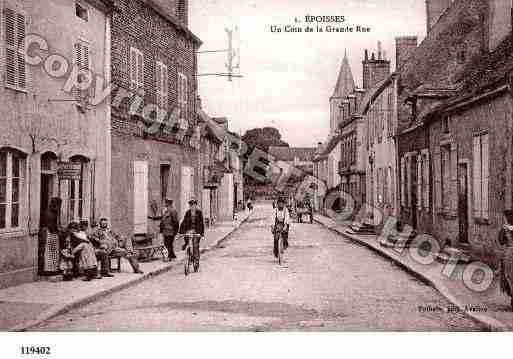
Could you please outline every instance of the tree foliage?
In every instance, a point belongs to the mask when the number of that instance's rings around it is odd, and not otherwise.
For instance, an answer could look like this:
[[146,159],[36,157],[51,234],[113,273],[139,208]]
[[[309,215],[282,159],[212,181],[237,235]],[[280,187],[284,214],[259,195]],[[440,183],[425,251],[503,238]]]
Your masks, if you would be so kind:
[[256,128],[248,130],[242,137],[242,139],[250,149],[257,148],[263,151],[268,152],[269,147],[274,146],[280,146],[289,147],[288,143],[282,140],[282,137],[278,129],[271,127],[265,127],[261,128]]

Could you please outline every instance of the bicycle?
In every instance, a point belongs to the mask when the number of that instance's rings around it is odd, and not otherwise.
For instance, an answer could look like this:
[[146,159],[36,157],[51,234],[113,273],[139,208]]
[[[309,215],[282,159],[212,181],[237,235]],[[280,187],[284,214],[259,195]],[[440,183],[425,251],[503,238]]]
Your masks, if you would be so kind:
[[277,228],[273,228],[273,233],[274,235],[274,231],[278,230],[279,232],[277,248],[278,253],[277,255],[278,263],[280,266],[283,262],[284,246],[283,232],[284,233],[285,232],[284,230],[285,226],[284,228],[280,230]]
[[190,266],[193,265],[194,272],[198,272],[200,263],[200,257],[199,242],[202,236],[199,234],[193,233],[188,234],[184,234],[183,237],[185,239],[189,239],[188,243],[185,250],[184,273],[186,277],[190,272]]

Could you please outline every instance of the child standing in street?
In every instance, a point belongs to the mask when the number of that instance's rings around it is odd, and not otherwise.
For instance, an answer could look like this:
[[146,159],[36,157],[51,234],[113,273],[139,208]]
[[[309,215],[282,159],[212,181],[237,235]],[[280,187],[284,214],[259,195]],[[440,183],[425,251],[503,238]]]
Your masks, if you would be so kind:
[[63,281],[71,281],[73,278],[73,261],[74,257],[72,253],[71,240],[69,235],[65,237],[64,242],[62,246],[60,262],[60,268],[63,273]]

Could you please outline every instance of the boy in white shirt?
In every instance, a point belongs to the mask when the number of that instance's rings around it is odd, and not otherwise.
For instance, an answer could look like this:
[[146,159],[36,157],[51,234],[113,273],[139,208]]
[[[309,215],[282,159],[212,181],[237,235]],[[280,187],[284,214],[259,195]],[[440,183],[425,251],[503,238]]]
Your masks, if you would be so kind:
[[274,211],[274,254],[276,258],[278,255],[278,243],[280,231],[282,232],[283,240],[283,245],[284,249],[288,249],[288,235],[290,223],[290,217],[288,209],[285,206],[285,202],[281,197],[277,203],[277,207]]

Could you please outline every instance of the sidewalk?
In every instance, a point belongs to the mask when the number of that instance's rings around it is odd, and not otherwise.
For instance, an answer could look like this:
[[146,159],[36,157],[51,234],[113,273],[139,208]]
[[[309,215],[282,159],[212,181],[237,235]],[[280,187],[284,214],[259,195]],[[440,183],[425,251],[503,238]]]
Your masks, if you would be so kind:
[[[391,260],[412,274],[428,283],[436,289],[450,302],[461,311],[489,329],[494,331],[513,330],[513,314],[511,310],[509,298],[500,291],[496,278],[490,288],[483,292],[475,292],[466,287],[462,279],[463,272],[467,265],[457,264],[450,278],[442,273],[452,264],[445,264],[437,262],[427,265],[415,261],[409,253],[409,248],[404,249],[403,253],[399,253],[393,248],[388,248],[381,246],[376,235],[354,235],[346,233],[347,227],[339,224],[330,218],[319,215],[314,215],[315,221],[335,232],[370,249]],[[450,308],[452,311],[457,308]],[[424,304],[419,302],[419,306]]]
[[[73,308],[86,304],[109,294],[139,283],[154,276],[168,271],[174,267],[183,265],[184,253],[180,249],[182,243],[174,242],[178,259],[172,262],[165,262],[158,260],[141,264],[141,268],[144,272],[144,275],[134,274],[126,260],[122,260],[121,273],[114,272],[115,277],[85,282],[79,279],[69,282],[52,282],[42,281],[29,283],[0,290],[0,331],[22,331],[35,326],[44,321],[68,311]],[[245,211],[238,213],[238,220],[230,222],[219,222],[213,227],[206,229],[205,234],[206,240],[201,243],[201,253],[213,248],[237,229],[249,218],[250,214]]]

